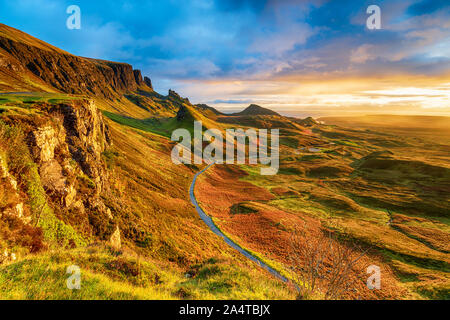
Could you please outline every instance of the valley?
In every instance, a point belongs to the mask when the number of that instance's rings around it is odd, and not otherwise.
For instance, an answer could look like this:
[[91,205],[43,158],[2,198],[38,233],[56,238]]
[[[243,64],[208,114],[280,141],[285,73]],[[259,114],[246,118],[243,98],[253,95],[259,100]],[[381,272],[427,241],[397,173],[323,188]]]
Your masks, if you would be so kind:
[[[450,299],[450,167],[449,118],[404,116],[326,117],[318,120],[286,117],[253,104],[242,112],[227,115],[205,104],[195,105],[171,89],[166,96],[155,92],[150,79],[128,64],[77,57],[13,28],[0,24],[0,253],[0,299],[297,299],[326,299],[326,277],[318,279],[319,288],[308,296],[300,296],[296,289],[304,261],[293,260],[293,235],[299,247],[308,247],[312,240],[332,233],[329,243],[339,252],[357,246],[364,254],[353,268],[364,270],[371,264],[381,268],[381,289],[367,288],[368,273],[352,275],[352,286],[341,293],[339,299]],[[210,129],[280,129],[279,169],[276,175],[260,175],[261,164],[216,164],[205,170],[206,164],[174,164],[170,155],[177,142],[170,140],[174,129],[186,129],[193,137],[194,121],[201,121],[203,131]],[[245,251],[247,257],[231,247],[207,225],[191,202],[193,193],[199,207],[223,235]],[[66,268],[71,265],[79,266],[83,274],[81,290],[68,290]],[[330,257],[324,260],[324,273],[333,274],[335,268]],[[275,273],[260,267],[255,261],[261,261]]]

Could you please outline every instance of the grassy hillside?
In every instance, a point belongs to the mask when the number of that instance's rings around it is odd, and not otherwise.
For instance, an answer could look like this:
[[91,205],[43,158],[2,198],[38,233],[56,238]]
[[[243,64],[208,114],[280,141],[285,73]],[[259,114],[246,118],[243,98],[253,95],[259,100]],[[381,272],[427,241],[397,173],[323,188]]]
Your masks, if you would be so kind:
[[[76,242],[71,245],[79,248],[62,248],[66,235],[59,233],[55,240],[48,232],[37,236],[44,244],[42,249],[30,253],[30,243],[16,241],[13,235],[26,232],[15,222],[2,221],[0,228],[1,239],[0,247],[16,255],[16,261],[5,261],[1,266],[0,287],[1,297],[7,299],[23,298],[28,299],[289,299],[295,297],[294,291],[229,248],[203,224],[189,201],[187,191],[196,170],[183,166],[173,165],[170,159],[170,140],[165,136],[109,121],[111,144],[102,154],[108,169],[107,187],[101,193],[102,199],[112,215],[122,234],[122,249],[118,251],[110,248],[104,234],[109,227],[86,212],[89,222],[85,222],[84,212],[74,212],[69,216],[48,201],[49,209],[59,222],[70,226],[72,232],[84,238],[84,243]],[[32,114],[42,114],[41,103],[49,107],[56,97],[44,95],[24,108],[24,96],[9,96],[9,102],[3,105],[3,117],[27,117]],[[83,280],[82,291],[71,291],[65,288],[66,268],[74,263],[82,269]],[[41,213],[41,206],[33,207],[33,197],[29,196],[30,213],[32,218]],[[4,149],[8,163],[12,160],[12,150]],[[36,188],[43,191],[39,175],[36,175]],[[10,133],[4,132],[1,139],[9,139]],[[50,217],[41,216],[41,221],[49,221]],[[86,236],[92,226],[95,232]],[[3,144],[8,142],[0,139]],[[14,174],[11,166],[9,171]],[[45,192],[41,197],[46,198]]]
[[[176,268],[167,263],[141,256],[131,252],[114,252],[110,248],[97,245],[86,248],[64,251],[55,251],[24,259],[16,263],[1,267],[0,282],[0,299],[21,299],[42,300],[46,299],[83,300],[127,300],[216,299],[285,299],[293,297],[293,292],[288,290],[284,285],[274,280],[269,280],[263,275],[248,266],[238,264],[232,259],[223,259],[219,260],[211,258],[184,270]],[[75,264],[81,268],[81,290],[68,290],[66,282],[70,275],[66,273],[67,267]]]
[[[365,275],[353,276],[354,284],[339,298],[348,299],[449,299],[450,285],[450,171],[450,150],[447,118],[388,117],[384,116],[343,119],[327,118],[325,125],[308,118],[301,120],[284,117],[255,105],[239,115],[225,115],[205,105],[195,106],[172,90],[165,96],[154,91],[150,82],[128,64],[77,57],[5,25],[0,26],[0,157],[0,299],[293,299],[299,296],[293,286],[282,282],[239,254],[207,228],[190,202],[188,191],[193,177],[204,165],[175,165],[171,159],[173,129],[184,128],[193,133],[194,121],[201,121],[204,129],[251,128],[280,129],[280,166],[277,176],[262,176],[257,165],[216,165],[200,176],[195,193],[202,207],[229,238],[299,285],[298,276],[305,274],[304,261],[292,261],[293,236],[301,231],[300,248],[308,248],[309,241],[331,232],[335,237],[328,243],[339,252],[355,244],[366,253],[353,268],[378,265],[382,272],[382,290],[368,290]],[[68,290],[65,285],[69,265],[80,266],[82,274],[82,288],[78,291]],[[319,290],[307,298],[325,298],[326,276],[345,266],[345,262],[333,267],[332,259],[324,259],[326,275],[319,280]]]
[[[393,124],[390,130],[389,121],[383,124],[382,131],[319,125],[313,125],[311,136],[299,134],[285,137],[282,146],[279,174],[272,176],[260,176],[258,166],[244,166],[234,168],[212,167],[200,181],[198,197],[206,211],[211,215],[219,227],[244,247],[272,262],[281,271],[290,269],[290,235],[295,228],[306,223],[311,238],[317,237],[321,229],[333,229],[343,240],[357,243],[369,249],[366,263],[383,266],[382,291],[369,291],[362,282],[355,292],[349,292],[347,298],[395,299],[416,298],[449,299],[450,285],[450,257],[448,247],[449,235],[450,189],[448,172],[450,161],[449,145],[423,138],[419,129],[415,135],[411,130],[399,135],[397,125]],[[420,124],[416,118],[411,117],[411,126]],[[312,148],[300,146],[308,140]],[[285,139],[295,137],[300,143]],[[425,122],[425,131],[431,127]]]

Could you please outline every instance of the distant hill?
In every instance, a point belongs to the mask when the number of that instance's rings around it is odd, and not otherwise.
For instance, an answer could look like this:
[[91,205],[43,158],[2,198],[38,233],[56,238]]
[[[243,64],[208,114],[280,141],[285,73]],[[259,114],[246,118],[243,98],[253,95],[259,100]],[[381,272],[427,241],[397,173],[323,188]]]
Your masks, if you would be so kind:
[[255,104],[252,104],[249,106],[244,110],[240,112],[230,114],[230,116],[237,116],[266,115],[280,116],[281,115],[276,112],[266,108],[264,108]]
[[308,117],[304,119],[298,119],[294,118],[290,119],[297,123],[303,126],[307,127],[311,127],[316,125],[319,124],[315,119],[311,117]]
[[213,107],[209,106],[205,104],[198,104],[194,106],[198,107],[197,108],[202,110],[203,111],[210,111],[216,115],[225,115],[225,114],[219,111]]
[[[183,104],[185,105],[181,106],[175,118],[171,119],[173,128],[183,128],[188,129],[192,134],[193,130],[194,121],[201,121],[204,129],[206,130],[214,128],[222,128],[222,125],[218,123],[213,119],[206,114],[203,113],[194,107],[189,105]],[[173,119],[177,119],[174,122]]]

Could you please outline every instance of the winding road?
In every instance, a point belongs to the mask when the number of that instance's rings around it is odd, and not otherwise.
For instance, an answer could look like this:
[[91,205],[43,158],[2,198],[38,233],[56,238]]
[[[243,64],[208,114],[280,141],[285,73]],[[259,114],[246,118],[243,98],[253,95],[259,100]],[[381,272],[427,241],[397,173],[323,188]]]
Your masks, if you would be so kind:
[[197,211],[201,218],[207,225],[211,230],[215,234],[223,238],[224,241],[231,247],[238,251],[247,258],[254,262],[258,265],[266,270],[276,277],[280,279],[285,282],[288,282],[288,280],[275,270],[267,265],[256,257],[252,255],[221,232],[214,223],[211,217],[210,217],[202,210],[197,201],[194,194],[196,179],[197,181],[198,176],[204,172],[215,163],[212,163],[202,170],[197,173],[194,177],[189,191],[191,203],[195,206]]

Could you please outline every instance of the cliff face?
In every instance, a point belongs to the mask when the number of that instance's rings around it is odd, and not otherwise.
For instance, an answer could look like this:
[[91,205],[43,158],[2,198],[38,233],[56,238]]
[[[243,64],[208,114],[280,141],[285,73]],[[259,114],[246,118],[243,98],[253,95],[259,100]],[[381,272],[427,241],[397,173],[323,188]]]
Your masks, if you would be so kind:
[[0,25],[0,74],[8,85],[4,90],[16,91],[20,89],[34,91],[50,90],[73,94],[84,94],[111,99],[123,93],[135,91],[140,87],[151,90],[146,84],[152,82],[143,80],[140,70],[133,70],[132,66],[128,64],[91,59],[75,56],[63,51],[49,46],[45,46],[37,39],[4,25]]
[[[88,100],[81,100],[70,103],[59,104],[50,106],[47,111],[51,119],[44,124],[33,129],[28,135],[29,140],[28,143],[35,161],[40,164],[43,171],[48,167],[58,164],[66,168],[65,172],[70,173],[71,171],[69,165],[72,159],[77,163],[79,170],[78,174],[83,174],[90,178],[95,184],[95,189],[98,194],[102,191],[106,174],[101,155],[110,144],[109,132],[108,128],[103,121],[103,117],[93,102]],[[64,191],[54,187],[54,191],[62,192]],[[49,183],[50,188],[55,186],[50,180]],[[44,175],[44,181],[49,177]]]
[[[46,235],[59,241],[61,225],[70,230],[66,225],[74,225],[81,236],[71,237],[67,231],[62,240],[75,242],[74,238],[97,236],[104,238],[113,232],[113,217],[110,210],[103,204],[102,195],[109,189],[107,168],[102,154],[111,146],[109,130],[95,104],[89,100],[75,100],[70,102],[57,104],[48,104],[44,103],[32,106],[39,112],[39,116],[12,115],[3,117],[0,133],[0,187],[7,192],[4,199],[0,191],[0,218],[19,219],[23,224],[41,227]],[[21,132],[20,138],[14,140],[14,146],[9,140],[10,132]],[[98,227],[101,220],[102,227]]]
[[142,119],[157,115],[174,116],[182,104],[191,105],[188,99],[180,97],[177,93],[171,90],[167,96],[161,95],[154,91],[151,79],[142,75],[140,70],[134,69],[130,64],[87,58],[76,56],[48,44],[27,34],[0,23],[0,92],[13,93],[47,92],[81,95],[97,100],[104,110]]

